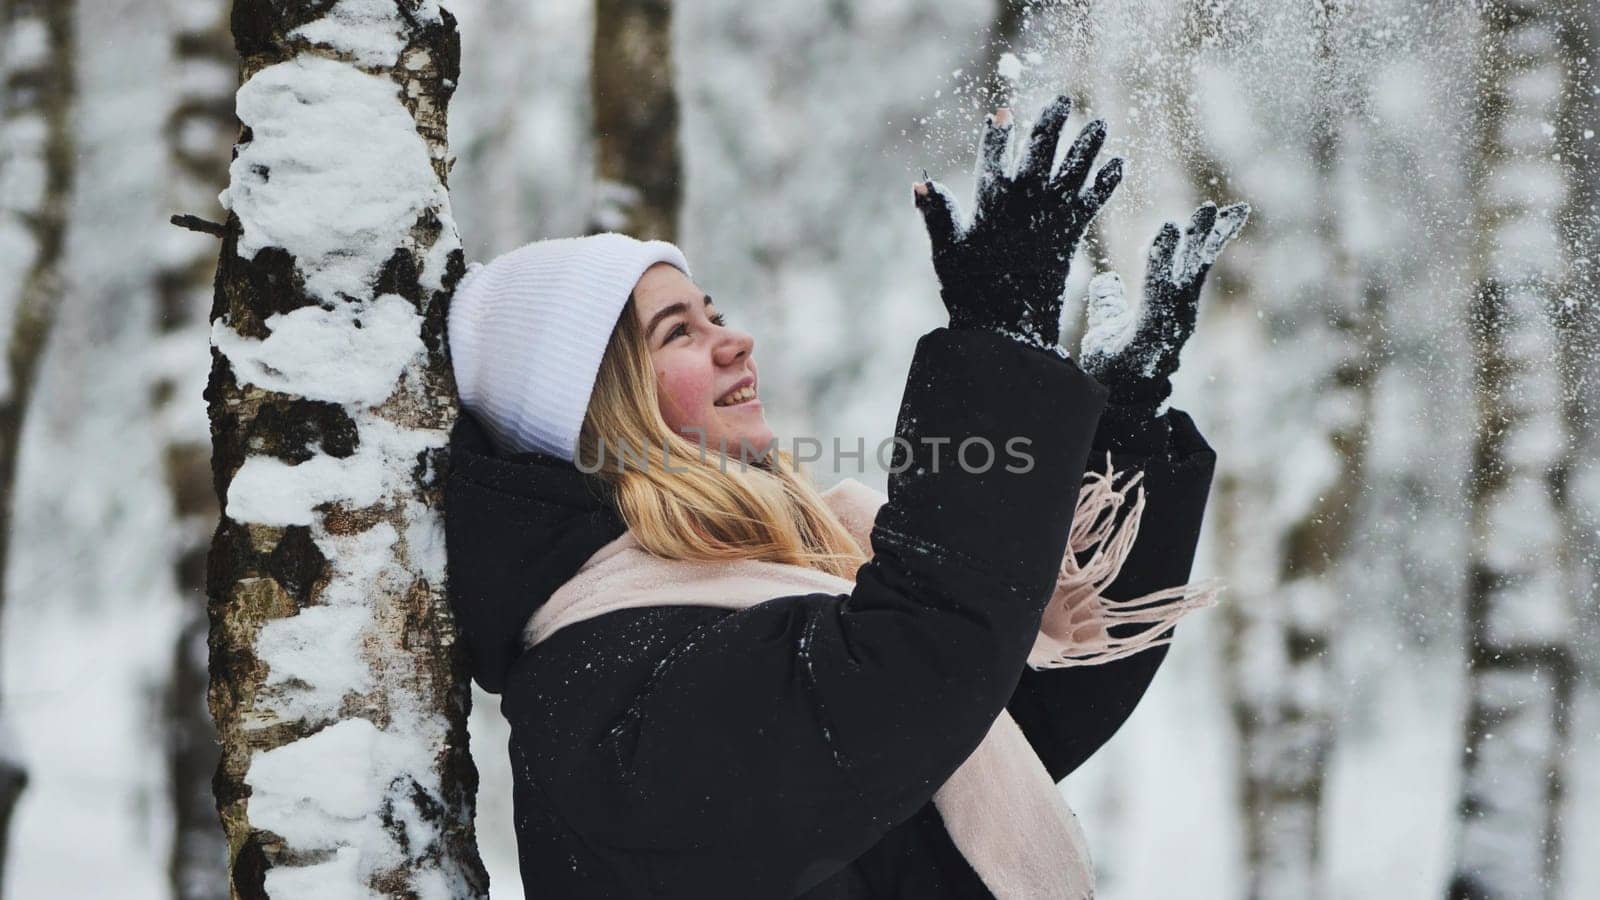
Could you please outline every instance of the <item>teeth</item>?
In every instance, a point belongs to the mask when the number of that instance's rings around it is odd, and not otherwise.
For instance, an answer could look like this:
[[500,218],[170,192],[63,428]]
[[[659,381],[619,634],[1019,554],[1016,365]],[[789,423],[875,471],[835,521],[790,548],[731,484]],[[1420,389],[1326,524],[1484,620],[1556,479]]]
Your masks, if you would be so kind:
[[756,392],[752,386],[745,386],[731,393],[719,401],[716,405],[721,406],[733,405],[739,403],[752,399],[756,396]]

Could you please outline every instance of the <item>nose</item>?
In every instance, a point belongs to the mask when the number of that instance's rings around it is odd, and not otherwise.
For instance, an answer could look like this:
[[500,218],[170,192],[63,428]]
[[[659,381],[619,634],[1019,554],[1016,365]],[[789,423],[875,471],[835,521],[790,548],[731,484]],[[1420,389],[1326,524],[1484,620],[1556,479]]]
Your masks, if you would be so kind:
[[733,366],[743,361],[753,352],[754,337],[739,328],[723,328],[722,339],[718,342],[715,352],[715,361],[719,367]]

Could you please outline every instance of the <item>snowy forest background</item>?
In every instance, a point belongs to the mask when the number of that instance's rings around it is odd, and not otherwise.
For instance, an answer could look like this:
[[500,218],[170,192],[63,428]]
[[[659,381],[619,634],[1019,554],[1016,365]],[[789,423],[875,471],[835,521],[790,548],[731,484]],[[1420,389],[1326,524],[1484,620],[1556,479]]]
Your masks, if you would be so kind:
[[[1136,285],[1149,238],[1204,199],[1251,202],[1254,217],[1213,275],[1175,390],[1220,456],[1196,574],[1228,582],[1221,607],[1187,620],[1164,671],[1124,731],[1062,786],[1089,833],[1104,897],[1432,897],[1468,868],[1519,896],[1600,897],[1600,481],[1597,260],[1600,6],[1581,0],[1143,0],[878,0],[768,3],[698,0],[459,0],[463,71],[450,111],[451,200],[468,259],[485,259],[529,240],[615,226],[675,237],[723,311],[752,331],[778,433],[877,442],[888,437],[914,337],[944,320],[910,183],[925,169],[967,198],[981,112],[1007,98],[1025,120],[1058,91],[1078,101],[1072,126],[1103,116],[1129,175],[1093,231],[1070,288],[1066,347],[1075,349],[1084,287],[1093,271],[1114,268]],[[166,224],[178,212],[220,221],[238,77],[225,0],[0,0],[0,64],[7,80],[0,126],[0,329],[9,351],[0,386],[4,590],[0,618],[0,799],[27,773],[8,823],[0,807],[4,898],[224,897],[205,708],[204,553],[216,520],[204,402],[215,239]],[[477,836],[495,897],[519,896],[504,729],[494,697],[477,693],[470,725],[479,772]],[[644,36],[671,50],[657,71],[620,70],[612,48]],[[646,115],[648,140],[627,130],[640,112],[676,108],[675,130]]]

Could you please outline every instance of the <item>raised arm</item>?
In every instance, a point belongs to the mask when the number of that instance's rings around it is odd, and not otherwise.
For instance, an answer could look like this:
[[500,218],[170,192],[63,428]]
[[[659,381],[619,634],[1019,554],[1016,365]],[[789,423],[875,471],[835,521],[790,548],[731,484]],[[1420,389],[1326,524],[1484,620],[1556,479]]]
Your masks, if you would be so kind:
[[[1109,600],[1128,600],[1188,581],[1217,457],[1187,414],[1174,408],[1162,416],[1159,425],[1142,432],[1143,442],[1116,439],[1112,428],[1103,426],[1097,433],[1090,462],[1103,461],[1110,450],[1112,466],[1119,471],[1142,471],[1146,500],[1138,535],[1118,575],[1102,593]],[[1110,739],[1129,718],[1151,684],[1170,648],[1162,644],[1110,662],[1071,668],[1024,669],[1008,708],[1052,776],[1058,781],[1077,768]],[[1142,625],[1112,625],[1111,634],[1130,638]]]
[[[1146,269],[1144,304],[1136,311],[1128,303],[1115,274],[1098,276],[1092,285],[1082,357],[1086,369],[1109,389],[1109,402],[1095,436],[1092,462],[1097,466],[1108,451],[1117,471],[1141,471],[1146,502],[1137,537],[1117,577],[1101,592],[1106,599],[1120,602],[1186,583],[1189,577],[1217,457],[1187,414],[1177,409],[1156,415],[1168,399],[1180,352],[1195,331],[1199,299],[1207,273],[1248,217],[1249,207],[1239,203],[1219,210],[1210,202],[1196,209],[1186,229],[1168,222],[1152,243]],[[1055,779],[1062,779],[1106,743],[1132,714],[1169,651],[1162,644],[1113,661],[1089,666],[1025,671],[1008,708]],[[1131,639],[1143,625],[1112,625],[1110,634]],[[1158,636],[1171,639],[1174,628]],[[1044,617],[1047,630],[1054,610]]]

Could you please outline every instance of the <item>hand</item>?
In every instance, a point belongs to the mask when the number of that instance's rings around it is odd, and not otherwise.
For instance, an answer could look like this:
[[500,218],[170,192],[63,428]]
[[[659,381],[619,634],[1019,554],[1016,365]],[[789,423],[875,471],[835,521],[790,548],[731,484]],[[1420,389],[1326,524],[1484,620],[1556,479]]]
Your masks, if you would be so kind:
[[970,226],[961,226],[956,202],[942,185],[928,180],[914,186],[916,204],[922,212],[932,245],[932,259],[952,328],[992,329],[1058,354],[1059,321],[1070,262],[1084,230],[1121,181],[1122,159],[1108,160],[1087,190],[1083,189],[1090,168],[1106,137],[1105,122],[1094,120],[1082,130],[1067,153],[1059,172],[1051,175],[1057,144],[1071,107],[1070,99],[1060,95],[1042,111],[1014,174],[1005,172],[1012,122],[1009,109],[1002,108],[987,118],[979,147],[979,172],[975,212]]
[[1224,247],[1238,232],[1247,219],[1251,208],[1242,202],[1219,210],[1209,201],[1198,208],[1181,236],[1176,222],[1165,223],[1149,251],[1143,308],[1136,314],[1129,308],[1120,278],[1114,273],[1103,273],[1091,281],[1087,306],[1087,327],[1079,349],[1082,368],[1110,390],[1112,404],[1148,407],[1152,413],[1171,393],[1170,376],[1177,370],[1180,351],[1195,330],[1199,297],[1205,278]]

